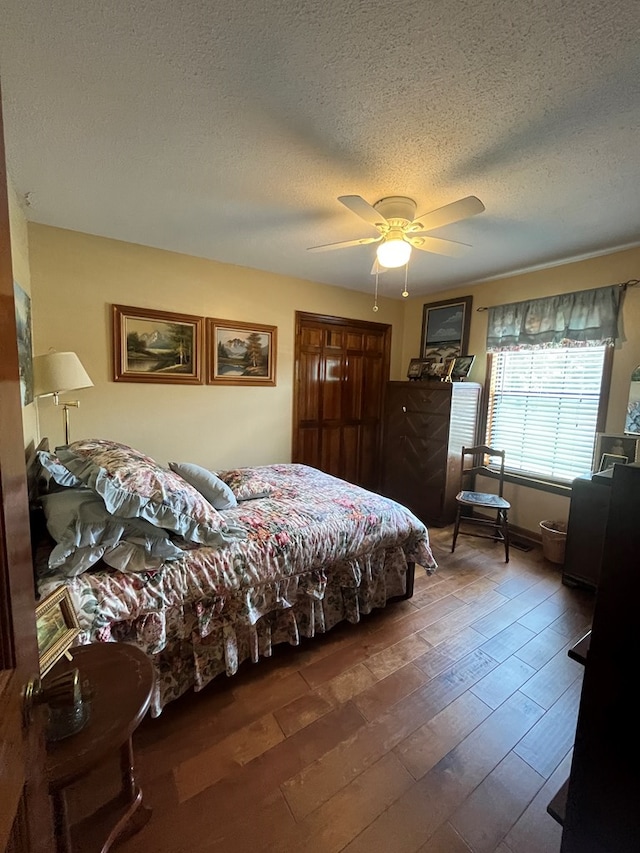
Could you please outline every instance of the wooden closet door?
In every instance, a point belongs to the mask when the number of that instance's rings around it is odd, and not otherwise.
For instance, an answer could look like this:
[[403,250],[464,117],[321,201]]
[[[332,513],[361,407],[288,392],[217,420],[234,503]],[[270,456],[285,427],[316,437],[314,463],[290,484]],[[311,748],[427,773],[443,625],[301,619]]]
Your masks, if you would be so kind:
[[379,470],[381,423],[384,391],[389,372],[391,327],[384,324],[296,312],[295,383],[294,387],[292,460],[309,465],[369,489],[376,489],[379,484]]

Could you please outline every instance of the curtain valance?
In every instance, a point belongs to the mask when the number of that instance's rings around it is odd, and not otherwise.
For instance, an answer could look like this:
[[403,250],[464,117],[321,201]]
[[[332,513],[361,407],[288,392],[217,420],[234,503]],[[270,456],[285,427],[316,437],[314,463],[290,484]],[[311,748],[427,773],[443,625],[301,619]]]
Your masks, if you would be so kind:
[[526,349],[546,347],[591,346],[613,343],[617,336],[618,317],[621,289],[617,284],[605,287],[547,297],[488,308],[487,352],[509,349]]

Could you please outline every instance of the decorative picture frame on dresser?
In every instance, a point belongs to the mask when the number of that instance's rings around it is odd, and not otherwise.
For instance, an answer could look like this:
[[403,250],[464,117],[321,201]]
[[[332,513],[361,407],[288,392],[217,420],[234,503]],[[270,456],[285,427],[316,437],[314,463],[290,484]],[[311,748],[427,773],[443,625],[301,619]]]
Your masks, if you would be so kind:
[[435,356],[440,359],[462,356],[467,352],[470,328],[473,296],[467,296],[456,299],[424,304],[420,355],[424,357]]
[[614,461],[621,463],[625,457],[628,463],[640,462],[640,435],[597,433],[595,443],[592,467],[592,474],[604,470],[602,462],[610,462],[605,467],[610,467],[611,459],[604,460],[604,457],[616,456],[620,458]]
[[468,375],[475,360],[475,355],[466,355],[464,356],[452,357],[445,360],[444,381],[463,381]]
[[412,380],[439,379],[444,365],[437,358],[411,358],[407,372],[407,379]]
[[113,304],[112,308],[113,336],[113,373],[115,382],[131,382],[181,384],[203,384],[202,355],[204,332],[204,318],[192,315]]
[[627,456],[604,453],[601,458],[600,465],[598,472],[602,472],[607,471],[616,464],[627,464],[629,461]]

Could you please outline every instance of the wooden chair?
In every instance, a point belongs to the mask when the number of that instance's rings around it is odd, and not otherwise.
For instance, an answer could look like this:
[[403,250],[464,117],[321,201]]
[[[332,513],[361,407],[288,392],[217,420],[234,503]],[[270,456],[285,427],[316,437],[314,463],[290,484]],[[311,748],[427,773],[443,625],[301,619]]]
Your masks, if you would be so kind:
[[[511,505],[503,496],[505,452],[483,445],[463,447],[461,457],[461,491],[456,495],[457,508],[451,553],[455,550],[458,535],[469,535],[503,542],[505,550],[505,562],[509,562],[509,540],[508,511]],[[497,472],[487,466],[490,460],[499,458],[498,494],[465,490],[465,484],[473,489],[476,475],[490,471],[493,478]],[[462,523],[464,528],[475,526],[480,528],[493,527],[493,532],[489,534],[460,528]],[[485,511],[484,515],[476,516],[472,513],[476,510]],[[496,517],[490,517],[494,512]]]

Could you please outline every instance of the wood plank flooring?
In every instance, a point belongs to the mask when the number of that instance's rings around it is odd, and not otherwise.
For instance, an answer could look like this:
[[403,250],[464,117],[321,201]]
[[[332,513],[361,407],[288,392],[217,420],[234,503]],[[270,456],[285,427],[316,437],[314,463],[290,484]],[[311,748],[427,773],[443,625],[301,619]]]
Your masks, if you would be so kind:
[[138,777],[153,814],[146,828],[117,847],[118,853],[202,853],[206,851],[288,853],[559,853],[561,828],[546,812],[547,805],[568,776],[583,670],[566,652],[590,627],[594,595],[562,585],[559,567],[545,561],[538,547],[526,553],[513,548],[511,562],[505,565],[501,545],[461,536],[454,556],[450,554],[451,528],[429,531],[440,569],[430,578],[417,568],[415,597],[367,617],[358,625],[344,625],[297,648],[276,647],[272,659],[244,667],[234,679],[220,678],[199,694],[189,695],[167,707],[159,719],[146,719],[134,737]]

